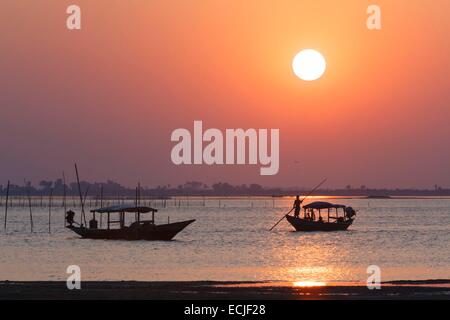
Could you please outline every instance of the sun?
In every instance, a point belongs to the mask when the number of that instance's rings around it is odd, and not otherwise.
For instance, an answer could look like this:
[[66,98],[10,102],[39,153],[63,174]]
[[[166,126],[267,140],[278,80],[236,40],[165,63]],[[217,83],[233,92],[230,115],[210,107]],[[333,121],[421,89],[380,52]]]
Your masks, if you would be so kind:
[[319,79],[324,73],[326,69],[326,61],[323,55],[319,52],[313,49],[306,49],[299,52],[294,58],[292,63],[292,67],[294,72],[296,76],[305,81],[313,81]]

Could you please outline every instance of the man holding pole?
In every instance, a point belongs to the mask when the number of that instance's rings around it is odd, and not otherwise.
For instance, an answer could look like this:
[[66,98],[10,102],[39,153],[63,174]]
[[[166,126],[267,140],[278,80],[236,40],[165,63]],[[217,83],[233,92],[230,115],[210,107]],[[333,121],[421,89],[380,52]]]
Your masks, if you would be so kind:
[[299,199],[299,195],[296,196],[296,200],[294,202],[293,208],[280,219],[277,222],[277,223],[270,228],[269,231],[272,231],[282,220],[286,218],[286,216],[295,209],[295,217],[298,218],[299,218],[301,207],[301,203],[307,198],[324,183],[327,179],[325,179],[319,184],[301,200]]
[[297,218],[299,218],[301,207],[301,200],[299,199],[299,195],[297,195],[293,205],[294,211],[295,209],[294,214],[294,216]]

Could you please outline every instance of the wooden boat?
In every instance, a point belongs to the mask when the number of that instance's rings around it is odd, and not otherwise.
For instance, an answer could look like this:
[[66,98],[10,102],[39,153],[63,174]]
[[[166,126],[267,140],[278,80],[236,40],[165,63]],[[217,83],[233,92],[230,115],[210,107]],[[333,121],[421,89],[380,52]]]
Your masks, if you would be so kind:
[[[354,220],[356,213],[354,209],[345,205],[333,204],[326,202],[314,202],[307,205],[303,206],[303,218],[299,215],[298,217],[287,215],[286,218],[291,225],[298,231],[342,231],[347,230]],[[328,213],[325,219],[322,216],[323,209]],[[343,211],[343,216],[339,216],[339,211]]]
[[[132,240],[171,240],[180,232],[196,220],[190,220],[172,223],[155,225],[154,213],[158,210],[149,207],[122,205],[114,206],[90,210],[94,217],[89,222],[89,227],[86,227],[82,224],[78,226],[74,225],[73,219],[67,219],[68,225],[65,226],[83,238],[96,239]],[[96,213],[107,215],[107,229],[98,228],[98,223],[96,219]],[[125,213],[135,213],[135,221],[128,226],[125,226]],[[141,214],[152,213],[152,220],[141,220]],[[118,213],[119,220],[111,220],[111,213]],[[111,228],[115,224],[119,224],[119,228]]]

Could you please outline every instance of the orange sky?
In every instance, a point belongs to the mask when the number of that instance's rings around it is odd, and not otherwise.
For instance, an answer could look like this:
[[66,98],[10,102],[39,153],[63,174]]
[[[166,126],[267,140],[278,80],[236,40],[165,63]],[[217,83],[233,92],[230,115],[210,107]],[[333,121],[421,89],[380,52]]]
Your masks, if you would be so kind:
[[[450,151],[446,145],[450,134],[449,117],[450,31],[449,0],[343,1],[322,0],[240,1],[175,0],[161,1],[75,1],[82,8],[82,31],[68,31],[65,27],[66,7],[74,1],[47,1],[3,0],[0,5],[0,108],[0,142],[2,146],[0,181],[10,179],[19,183],[26,177],[35,181],[42,178],[59,177],[62,170],[71,171],[73,162],[77,160],[85,179],[97,180],[113,179],[133,186],[138,180],[149,185],[181,183],[193,179],[206,182],[261,183],[267,185],[308,186],[328,176],[330,187],[365,184],[374,187],[430,187],[436,184],[450,187]],[[170,133],[177,128],[192,128],[193,120],[202,120],[206,128],[280,128],[280,172],[277,176],[259,177],[259,166],[175,167],[170,160]],[[306,47],[320,50],[327,60],[328,68],[322,79],[308,83],[294,77],[290,65],[295,54]],[[366,7],[372,3],[381,5],[383,30],[370,32],[366,27]]]

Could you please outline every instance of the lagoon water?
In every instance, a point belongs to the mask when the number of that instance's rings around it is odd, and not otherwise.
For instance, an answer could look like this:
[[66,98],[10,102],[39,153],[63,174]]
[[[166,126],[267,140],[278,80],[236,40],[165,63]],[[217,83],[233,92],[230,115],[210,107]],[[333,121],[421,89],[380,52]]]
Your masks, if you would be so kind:
[[[354,223],[347,232],[317,233],[298,233],[285,221],[271,232],[267,230],[290,208],[292,198],[258,198],[202,198],[179,199],[182,206],[175,206],[179,200],[167,200],[167,207],[160,210],[156,219],[156,223],[165,223],[169,215],[172,222],[194,218],[198,220],[169,242],[92,240],[82,239],[64,227],[63,210],[60,205],[52,209],[52,233],[48,234],[48,208],[33,207],[34,232],[30,234],[29,213],[28,207],[13,207],[9,209],[7,230],[0,230],[0,280],[67,280],[66,268],[70,265],[80,265],[83,280],[139,280],[152,281],[205,280],[256,281],[269,280],[292,281],[365,281],[367,277],[366,269],[370,265],[378,265],[381,269],[382,281],[395,280],[450,279],[450,198],[432,199],[342,199],[324,200],[350,205],[359,210]],[[0,207],[0,216],[3,224],[3,213],[4,207]],[[78,207],[76,218],[80,217]]]

